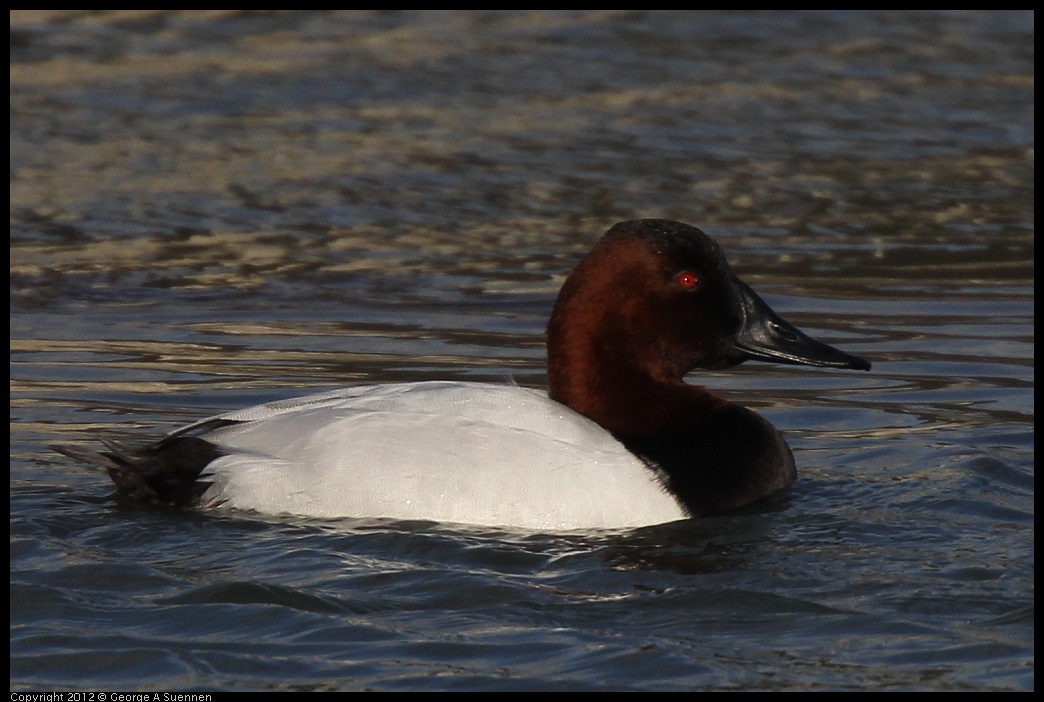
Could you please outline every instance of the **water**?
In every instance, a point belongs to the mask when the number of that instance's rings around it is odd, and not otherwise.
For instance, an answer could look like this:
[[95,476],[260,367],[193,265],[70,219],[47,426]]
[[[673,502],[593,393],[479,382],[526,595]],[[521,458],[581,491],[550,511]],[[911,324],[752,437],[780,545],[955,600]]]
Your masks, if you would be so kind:
[[[118,12],[17,11],[11,17],[11,688],[17,690],[723,690],[1033,690],[1033,14],[1028,12]],[[47,450],[108,435],[134,443],[217,411],[351,383],[458,378],[543,386],[543,326],[562,277],[602,231],[619,219],[671,217],[701,226],[721,241],[733,265],[777,310],[814,335],[874,361],[872,374],[754,365],[693,378],[762,413],[786,433],[799,462],[799,481],[788,494],[740,514],[625,532],[536,534],[422,522],[324,522],[159,510],[114,497],[106,479]]]

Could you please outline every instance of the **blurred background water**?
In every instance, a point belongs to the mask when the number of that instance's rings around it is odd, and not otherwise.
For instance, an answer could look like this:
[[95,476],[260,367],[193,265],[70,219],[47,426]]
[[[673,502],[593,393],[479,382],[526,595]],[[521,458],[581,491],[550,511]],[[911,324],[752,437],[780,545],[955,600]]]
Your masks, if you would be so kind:
[[[578,690],[1032,690],[1033,684],[1033,346],[1034,14],[1027,11],[518,11],[11,11],[11,688],[69,690],[573,689]],[[692,379],[757,410],[786,433],[799,463],[799,481],[786,496],[745,513],[625,532],[533,534],[432,523],[350,519],[335,523],[158,509],[116,499],[106,478],[50,452],[46,445],[115,437],[133,444],[218,411],[341,385],[419,379],[477,379],[544,387],[543,328],[559,284],[585,250],[616,220],[670,217],[702,227],[721,242],[738,272],[798,327],[874,362],[870,375],[753,364]]]

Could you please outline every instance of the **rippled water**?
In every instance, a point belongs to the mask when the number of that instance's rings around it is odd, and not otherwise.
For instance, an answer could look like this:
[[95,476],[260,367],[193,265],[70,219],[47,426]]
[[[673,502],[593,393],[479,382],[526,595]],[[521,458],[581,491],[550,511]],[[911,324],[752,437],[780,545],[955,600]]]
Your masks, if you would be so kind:
[[[322,12],[14,11],[11,21],[11,684],[17,690],[471,689],[710,690],[1033,689],[1033,18],[1028,12]],[[761,412],[786,433],[799,463],[799,481],[787,495],[741,514],[624,532],[532,534],[440,524],[348,520],[331,523],[159,510],[114,497],[108,480],[49,451],[46,445],[114,436],[132,443],[218,411],[340,385],[442,377],[544,385],[543,327],[557,288],[578,257],[615,220],[671,217],[701,226],[723,243],[733,265],[777,310],[814,335],[874,361],[870,375],[751,364],[693,379]]]

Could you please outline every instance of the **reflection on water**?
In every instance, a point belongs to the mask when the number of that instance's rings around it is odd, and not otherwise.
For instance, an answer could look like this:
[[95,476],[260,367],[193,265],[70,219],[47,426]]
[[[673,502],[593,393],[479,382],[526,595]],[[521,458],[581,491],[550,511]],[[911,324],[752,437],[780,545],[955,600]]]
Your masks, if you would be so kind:
[[[465,12],[15,11],[11,15],[12,688],[85,689],[361,689],[1032,689],[1033,15],[1027,12]],[[814,335],[874,361],[871,375],[754,365],[693,378],[760,412],[787,433],[802,472],[792,493],[748,513],[620,535],[527,535],[427,524],[313,523],[172,513],[111,500],[106,480],[50,454],[45,445],[113,436],[132,441],[218,411],[341,384],[460,377],[543,386],[543,327],[557,288],[578,257],[614,221],[648,215],[696,223],[720,240],[735,268],[782,314]]]

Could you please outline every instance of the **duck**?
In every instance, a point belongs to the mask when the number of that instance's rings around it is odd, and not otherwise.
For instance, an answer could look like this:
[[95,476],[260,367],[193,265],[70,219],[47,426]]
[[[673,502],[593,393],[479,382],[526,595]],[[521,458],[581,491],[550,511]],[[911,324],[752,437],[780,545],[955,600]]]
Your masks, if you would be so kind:
[[221,510],[333,520],[350,518],[428,521],[545,531],[634,528],[728,513],[788,489],[796,479],[795,458],[782,433],[760,415],[685,379],[693,370],[726,368],[751,361],[870,371],[870,362],[809,337],[781,317],[733,272],[720,245],[696,226],[664,219],[641,219],[616,223],[601,237],[567,277],[557,297],[547,328],[547,392],[512,384],[442,381],[353,386],[264,404],[203,419],[138,448],[103,438],[104,450],[74,446],[54,446],[61,454],[105,469],[118,491],[142,501],[200,510]]

